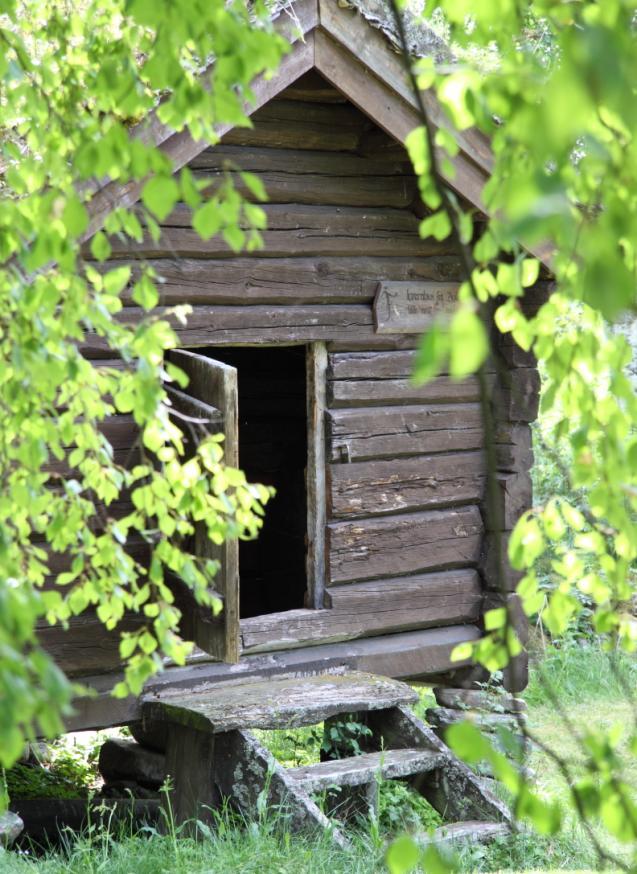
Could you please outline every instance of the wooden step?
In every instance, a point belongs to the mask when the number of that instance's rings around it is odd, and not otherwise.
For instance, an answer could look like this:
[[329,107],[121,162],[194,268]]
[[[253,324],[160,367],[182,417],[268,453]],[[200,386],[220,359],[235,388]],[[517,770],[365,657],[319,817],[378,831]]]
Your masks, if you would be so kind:
[[511,833],[511,826],[505,822],[465,821],[452,823],[446,824],[434,830],[432,834],[425,837],[419,843],[429,844],[434,843],[438,846],[453,845],[457,843],[486,843],[496,838],[505,836]]
[[319,792],[332,786],[357,786],[366,784],[379,777],[386,779],[395,779],[427,772],[443,765],[446,759],[440,754],[421,749],[400,749],[365,754],[322,762],[317,764],[289,769],[288,774],[309,793]]
[[250,728],[269,729],[288,728],[314,724],[341,713],[381,710],[415,702],[418,694],[404,683],[375,675],[359,672],[317,674],[301,677],[276,678],[258,681],[225,682],[205,691],[190,691],[178,690],[144,698],[142,704],[142,719],[186,726],[200,731],[218,733]]

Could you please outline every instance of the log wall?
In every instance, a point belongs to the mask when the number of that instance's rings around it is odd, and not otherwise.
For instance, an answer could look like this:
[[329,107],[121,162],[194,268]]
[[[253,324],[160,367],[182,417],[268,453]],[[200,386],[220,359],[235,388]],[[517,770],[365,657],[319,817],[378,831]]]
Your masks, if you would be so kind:
[[[317,77],[309,74],[254,115],[254,129],[231,131],[215,149],[207,149],[191,162],[190,170],[211,189],[238,167],[260,174],[269,195],[264,249],[236,255],[218,236],[204,242],[189,228],[190,210],[181,203],[164,222],[161,240],[132,244],[112,239],[113,253],[105,267],[148,260],[161,277],[161,306],[189,303],[194,308],[186,326],[176,326],[183,346],[327,342],[328,355],[326,402],[326,611],[300,610],[242,621],[243,652],[247,653],[442,626],[461,637],[481,619],[484,582],[492,576],[482,513],[485,476],[478,388],[473,378],[459,383],[441,375],[422,388],[410,383],[417,336],[376,335],[371,306],[379,280],[459,280],[461,266],[450,243],[419,239],[417,186],[406,153],[359,111]],[[499,393],[498,452],[503,517],[507,531],[530,500],[527,472],[532,458],[528,423],[534,416],[538,383],[531,361],[510,361],[512,377]],[[100,658],[110,668],[97,628],[92,643],[83,624],[82,651],[52,635],[50,644],[70,672],[95,671]],[[87,337],[85,355],[108,356],[99,337]],[[127,290],[122,318],[133,322],[141,315]],[[419,675],[427,675],[427,653],[416,659]],[[430,672],[444,672],[438,650]],[[498,380],[494,372],[491,384],[495,393]]]

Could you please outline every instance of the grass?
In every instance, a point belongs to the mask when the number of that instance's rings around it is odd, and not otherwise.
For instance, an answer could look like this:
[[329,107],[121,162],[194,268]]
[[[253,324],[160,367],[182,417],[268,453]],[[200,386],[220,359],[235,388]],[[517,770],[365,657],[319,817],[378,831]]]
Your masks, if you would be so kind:
[[36,860],[10,853],[0,856],[0,871],[4,874],[134,874],[225,874],[237,872],[245,874],[300,874],[307,871],[316,874],[366,874],[383,871],[382,849],[355,835],[350,851],[338,850],[328,838],[292,838],[273,824],[251,824],[242,829],[222,816],[214,832],[210,830],[198,841],[176,835],[161,835],[151,830],[142,835],[88,834],[70,842],[65,850]]
[[[406,792],[404,785],[388,783],[381,787],[380,821],[352,831],[352,847],[347,851],[336,849],[327,838],[292,836],[284,831],[276,816],[259,823],[241,823],[227,816],[220,816],[215,831],[207,831],[199,843],[175,834],[163,835],[148,829],[139,834],[92,832],[79,836],[67,836],[65,848],[37,857],[7,853],[0,856],[0,874],[102,874],[164,874],[214,874],[227,871],[266,874],[305,874],[351,874],[384,872],[384,846],[389,837],[401,830],[421,831],[438,823],[427,804],[419,807],[419,799]],[[632,704],[625,700],[617,671],[622,671],[630,687],[635,688],[637,663],[627,657],[611,659],[598,647],[574,643],[548,649],[542,659],[542,670],[575,726],[604,730],[619,721],[627,730],[634,724]],[[458,867],[461,872],[485,871],[580,870],[596,867],[595,851],[582,829],[571,816],[558,836],[549,838],[527,833],[493,842],[490,846],[467,847],[459,854]],[[540,739],[563,756],[577,762],[578,747],[547,699],[537,669],[524,696],[529,704],[529,726]],[[288,765],[308,764],[318,759],[323,732],[318,728],[262,733],[260,738]],[[533,753],[530,763],[538,791],[548,799],[566,800],[567,789],[554,764],[540,752]],[[627,736],[623,744],[628,779],[637,785],[637,763],[626,747]],[[417,709],[420,713],[431,704],[430,692],[424,689]],[[609,848],[618,854],[623,849],[613,843]]]

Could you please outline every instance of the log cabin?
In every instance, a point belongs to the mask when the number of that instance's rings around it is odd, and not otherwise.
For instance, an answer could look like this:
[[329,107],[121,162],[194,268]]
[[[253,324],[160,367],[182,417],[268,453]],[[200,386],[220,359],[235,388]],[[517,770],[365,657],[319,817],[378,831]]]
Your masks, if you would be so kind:
[[[161,306],[190,303],[193,312],[179,332],[181,348],[171,356],[191,377],[187,392],[225,432],[227,458],[245,470],[249,478],[277,488],[257,541],[227,544],[219,587],[225,601],[221,618],[214,621],[185,599],[183,631],[199,646],[187,667],[170,666],[150,684],[149,691],[210,687],[226,681],[352,668],[395,678],[460,685],[471,678],[470,666],[450,660],[455,645],[479,638],[484,609],[516,595],[494,591],[500,574],[511,594],[518,580],[509,568],[497,569],[493,538],[504,538],[531,503],[531,431],[538,405],[539,377],[532,357],[500,340],[506,375],[493,371],[490,384],[498,399],[496,435],[502,530],[493,533],[484,513],[485,459],[477,380],[454,381],[444,374],[419,387],[410,381],[419,334],[432,316],[453,306],[462,273],[454,242],[419,238],[419,223],[424,211],[403,142],[420,117],[378,0],[357,0],[345,8],[334,0],[299,0],[280,9],[274,25],[293,43],[274,78],[255,81],[250,128],[224,128],[219,144],[210,148],[149,118],[141,128],[179,168],[185,166],[212,185],[233,165],[260,175],[268,195],[264,249],[236,254],[217,236],[205,242],[191,229],[188,207],[180,204],[163,223],[160,242],[123,243],[115,239],[108,266],[148,260],[161,278]],[[119,668],[117,641],[90,613],[74,619],[67,629],[42,627],[41,640],[67,673],[91,685],[97,694],[78,702],[69,730],[131,723],[140,716],[140,701],[109,697]],[[477,227],[484,212],[480,193],[492,167],[488,141],[474,130],[457,134],[460,149],[450,183],[464,202],[474,207]],[[93,233],[114,205],[132,205],[142,186],[107,184],[92,199]],[[134,440],[133,424],[122,415],[107,423],[107,433],[116,452],[126,455]],[[423,26],[411,35],[415,54],[445,53],[445,46]],[[439,104],[427,93],[426,104],[434,125],[445,124]],[[104,359],[109,352],[89,338],[84,354]],[[129,295],[125,300],[125,319],[135,320],[138,311]],[[513,690],[525,684],[519,673]]]

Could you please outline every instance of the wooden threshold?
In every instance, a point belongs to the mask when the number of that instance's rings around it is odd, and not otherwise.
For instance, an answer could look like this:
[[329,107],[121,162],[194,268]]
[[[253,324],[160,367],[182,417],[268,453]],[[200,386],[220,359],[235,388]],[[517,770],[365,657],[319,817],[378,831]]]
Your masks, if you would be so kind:
[[[147,685],[145,692],[162,691],[169,689],[204,689],[229,680],[254,677],[270,677],[294,674],[302,675],[340,668],[378,673],[399,679],[435,677],[446,671],[460,667],[467,662],[451,662],[451,653],[459,643],[478,639],[481,631],[474,625],[457,625],[444,628],[436,628],[257,655],[242,656],[239,663],[233,665],[212,661],[200,652],[184,667],[170,666]],[[75,714],[66,720],[66,731],[97,729],[126,724],[139,720],[141,713],[140,698],[114,699],[109,692],[122,677],[119,672],[84,677],[79,680],[92,690],[92,695],[74,700]]]

